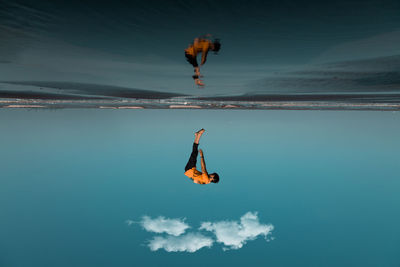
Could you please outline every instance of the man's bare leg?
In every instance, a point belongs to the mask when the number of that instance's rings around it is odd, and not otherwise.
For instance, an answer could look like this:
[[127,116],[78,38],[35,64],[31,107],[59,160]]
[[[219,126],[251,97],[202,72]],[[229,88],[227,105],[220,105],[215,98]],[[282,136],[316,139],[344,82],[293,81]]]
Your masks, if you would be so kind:
[[198,154],[198,150],[199,142],[201,136],[204,132],[205,130],[203,129],[198,130],[200,131],[195,132],[195,138],[192,150],[192,152],[188,161],[185,167],[185,172],[188,170],[196,167],[197,158]]
[[203,87],[204,85],[204,83],[199,79],[202,77],[203,77],[200,73],[200,68],[198,67],[194,67],[194,69],[195,75],[193,76],[195,84],[200,87]]
[[200,131],[195,132],[195,138],[194,142],[195,144],[199,144],[199,139],[200,141],[201,135],[206,131],[203,129],[198,130]]
[[198,67],[194,67],[194,69],[195,75],[200,76],[200,68]]

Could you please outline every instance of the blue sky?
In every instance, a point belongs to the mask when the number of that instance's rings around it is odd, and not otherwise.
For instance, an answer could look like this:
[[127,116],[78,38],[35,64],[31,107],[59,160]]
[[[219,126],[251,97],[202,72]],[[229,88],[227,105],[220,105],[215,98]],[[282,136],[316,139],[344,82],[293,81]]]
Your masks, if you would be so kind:
[[[301,265],[321,265],[328,266],[347,265],[396,265],[399,261],[397,245],[400,234],[397,227],[400,221],[398,210],[400,184],[397,179],[400,124],[397,112],[292,111],[148,110],[4,110],[0,112],[2,140],[0,156],[2,167],[0,197],[1,209],[0,247],[3,252],[0,261],[6,266],[110,266],[130,266],[144,263],[150,266],[169,265],[219,265],[228,263],[233,266],[266,264],[286,266]],[[212,240],[213,244],[193,252],[168,252],[161,248],[153,252],[148,246],[155,237],[169,238],[168,233],[147,232],[140,223],[128,225],[127,220],[140,222],[145,215],[154,220],[160,217],[182,220],[191,227],[178,237],[191,233],[200,234]],[[217,223],[227,221],[239,223],[241,217],[250,212],[257,212],[259,225],[274,225],[268,243],[261,233],[255,240],[249,240],[239,249],[222,250],[227,246],[217,240],[217,233],[198,229],[203,222]],[[207,130],[200,143],[205,155],[208,170],[220,173],[221,183],[202,186],[192,183],[182,172],[189,156],[195,131],[201,126]]]

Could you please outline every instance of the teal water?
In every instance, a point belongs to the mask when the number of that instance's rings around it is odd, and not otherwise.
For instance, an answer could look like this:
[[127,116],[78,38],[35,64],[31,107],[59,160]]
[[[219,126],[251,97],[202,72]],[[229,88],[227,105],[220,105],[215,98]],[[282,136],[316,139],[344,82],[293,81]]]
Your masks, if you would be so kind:
[[[0,266],[255,266],[400,266],[400,157],[400,117],[398,112],[315,111],[139,110],[0,110]],[[202,221],[236,221],[248,211],[257,212],[260,223],[274,225],[269,243],[261,237],[247,243],[240,249],[223,250],[223,245],[215,242],[211,248],[204,247],[193,253],[181,252],[151,251],[147,245],[156,234],[145,231],[138,223],[127,225],[126,220],[140,221],[142,216],[174,218],[184,218],[191,227],[188,232],[196,232]],[[220,175],[220,183],[202,186],[194,184],[182,174],[190,152],[194,132],[202,127],[207,129],[200,143],[210,172],[217,171]],[[206,236],[216,239],[212,233],[202,232]]]

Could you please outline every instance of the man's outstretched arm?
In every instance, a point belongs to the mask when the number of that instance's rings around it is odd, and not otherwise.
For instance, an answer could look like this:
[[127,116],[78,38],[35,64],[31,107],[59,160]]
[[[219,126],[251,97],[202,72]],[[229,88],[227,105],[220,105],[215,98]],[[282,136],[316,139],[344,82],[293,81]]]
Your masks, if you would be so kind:
[[208,177],[208,173],[207,173],[204,157],[203,152],[200,148],[199,153],[200,153],[201,163],[202,173],[207,175]]

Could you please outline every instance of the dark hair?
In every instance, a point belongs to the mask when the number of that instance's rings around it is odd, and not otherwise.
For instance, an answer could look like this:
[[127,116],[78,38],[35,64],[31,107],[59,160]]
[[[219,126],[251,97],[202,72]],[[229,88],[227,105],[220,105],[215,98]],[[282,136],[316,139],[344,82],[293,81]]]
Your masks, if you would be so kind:
[[213,50],[215,53],[216,54],[217,54],[221,47],[221,44],[219,39],[215,39],[213,42]]
[[212,180],[213,178],[212,182],[214,183],[218,183],[219,181],[219,175],[216,173],[215,173],[210,174],[214,176],[213,177]]

